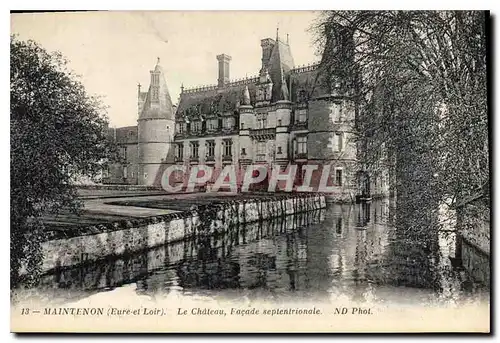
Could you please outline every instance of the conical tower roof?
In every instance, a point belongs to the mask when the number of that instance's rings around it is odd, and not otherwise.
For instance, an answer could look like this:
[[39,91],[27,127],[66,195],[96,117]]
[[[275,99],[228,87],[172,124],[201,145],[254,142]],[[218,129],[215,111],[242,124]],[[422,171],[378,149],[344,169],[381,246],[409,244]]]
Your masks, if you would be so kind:
[[251,104],[250,95],[249,91],[248,86],[245,86],[245,88],[243,94],[243,105],[249,105]]
[[291,53],[290,46],[286,43],[282,42],[277,36],[276,42],[273,48],[271,55],[269,66],[269,73],[273,82],[273,88],[272,101],[277,101],[281,99],[282,95],[282,83],[285,79],[284,74],[288,73],[294,66],[294,62]]
[[174,120],[175,116],[171,98],[168,89],[163,68],[161,67],[159,57],[158,61],[151,73],[151,81],[143,107],[138,120],[145,119],[165,119]]

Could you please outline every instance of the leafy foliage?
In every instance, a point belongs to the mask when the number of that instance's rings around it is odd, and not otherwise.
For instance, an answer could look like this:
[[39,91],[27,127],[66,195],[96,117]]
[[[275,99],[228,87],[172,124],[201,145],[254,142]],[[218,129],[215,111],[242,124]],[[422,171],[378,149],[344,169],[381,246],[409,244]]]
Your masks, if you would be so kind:
[[11,100],[10,113],[11,169],[11,288],[19,282],[19,271],[24,261],[31,281],[35,283],[41,260],[40,242],[43,234],[43,226],[39,219],[44,214],[57,212],[61,208],[70,208],[77,211],[80,205],[76,198],[76,191],[71,182],[83,175],[93,175],[100,170],[102,162],[110,151],[107,136],[107,120],[101,104],[97,99],[87,95],[83,86],[78,80],[66,67],[67,63],[59,53],[49,53],[33,41],[24,42],[11,37],[10,48],[11,52],[10,93]]
[[401,211],[422,215],[427,207],[434,214],[438,204],[446,200],[449,205],[469,195],[489,181],[486,52],[486,13],[477,11],[331,11],[325,13],[317,24],[318,43],[324,50],[322,64],[335,77],[349,80],[349,86],[357,98],[359,143],[363,168],[375,175],[388,165],[394,173],[392,178]]

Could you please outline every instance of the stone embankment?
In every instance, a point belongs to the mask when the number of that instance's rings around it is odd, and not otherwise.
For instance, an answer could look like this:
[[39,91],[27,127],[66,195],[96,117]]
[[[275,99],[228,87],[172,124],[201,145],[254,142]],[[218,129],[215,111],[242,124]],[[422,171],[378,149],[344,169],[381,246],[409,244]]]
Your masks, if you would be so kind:
[[42,243],[43,258],[42,271],[45,272],[100,260],[108,257],[124,255],[178,241],[212,235],[230,230],[238,225],[320,209],[326,207],[326,200],[324,195],[318,194],[296,194],[292,195],[277,195],[252,199],[223,201],[201,206],[194,206],[188,211],[173,213],[157,216],[138,219],[134,218],[95,226],[90,226],[76,230],[50,231],[47,240]]

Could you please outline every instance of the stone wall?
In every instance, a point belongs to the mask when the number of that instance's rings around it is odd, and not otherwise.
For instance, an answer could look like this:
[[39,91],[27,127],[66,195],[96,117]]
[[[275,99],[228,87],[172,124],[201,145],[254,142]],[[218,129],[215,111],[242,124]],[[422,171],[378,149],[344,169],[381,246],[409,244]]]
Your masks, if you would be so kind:
[[[159,274],[158,283],[155,278],[154,271],[178,264],[190,267],[191,272],[195,272],[203,268],[205,273],[215,278],[220,266],[211,262],[215,260],[224,259],[231,250],[236,246],[256,241],[264,237],[271,237],[277,233],[288,233],[303,227],[324,221],[325,210],[315,210],[259,222],[254,222],[237,226],[233,229],[220,235],[196,239],[179,241],[168,245],[162,245],[145,251],[106,260],[101,262],[67,268],[43,275],[36,291],[46,294],[50,294],[51,304],[57,299],[62,301],[76,297],[86,297],[87,293],[81,295],[81,291],[88,292],[96,289],[113,288],[123,284],[138,281],[138,288],[150,291],[164,286],[163,273]],[[207,260],[198,258],[208,251],[217,253]],[[285,254],[290,252],[274,250],[271,254],[275,256],[280,253]],[[179,272],[180,277],[189,278],[185,273]],[[145,275],[150,275],[147,279],[143,281]],[[248,261],[241,261],[242,264],[248,264]],[[282,260],[287,260],[283,256]]]
[[460,256],[463,266],[471,276],[475,280],[487,285],[490,283],[490,257],[474,245],[470,244],[467,240],[463,239],[462,238]]
[[[326,207],[325,195],[311,194],[275,197],[245,201],[238,201],[215,203],[205,207],[199,207],[190,211],[143,219],[137,219],[89,227],[78,231],[74,230],[69,233],[65,232],[52,232],[50,239],[42,243],[43,258],[42,271],[46,272],[56,269],[64,268],[95,261],[108,257],[124,255],[173,242],[194,238],[204,237],[224,232],[237,225],[319,209]],[[70,236],[76,231],[78,235]]]

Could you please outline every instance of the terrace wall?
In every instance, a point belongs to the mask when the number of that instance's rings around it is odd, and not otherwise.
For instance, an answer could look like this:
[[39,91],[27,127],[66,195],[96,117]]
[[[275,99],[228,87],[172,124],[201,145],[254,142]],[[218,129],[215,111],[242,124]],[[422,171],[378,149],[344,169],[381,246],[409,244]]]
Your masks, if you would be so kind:
[[[107,225],[92,226],[78,232],[78,236],[69,237],[67,232],[54,232],[52,237],[42,243],[43,259],[42,272],[47,272],[116,256],[123,255],[186,239],[197,238],[225,232],[232,229],[238,225],[253,222],[304,212],[325,208],[326,202],[324,195],[316,194],[312,195],[300,195],[284,197],[215,203],[207,206],[194,208],[194,210],[141,219],[137,219],[111,223]],[[22,268],[21,273],[26,269]]]

